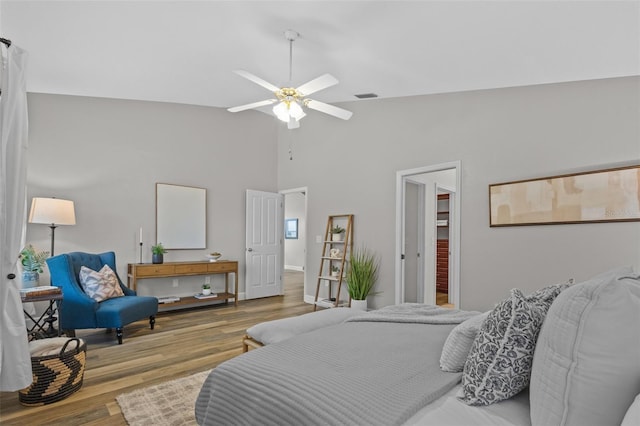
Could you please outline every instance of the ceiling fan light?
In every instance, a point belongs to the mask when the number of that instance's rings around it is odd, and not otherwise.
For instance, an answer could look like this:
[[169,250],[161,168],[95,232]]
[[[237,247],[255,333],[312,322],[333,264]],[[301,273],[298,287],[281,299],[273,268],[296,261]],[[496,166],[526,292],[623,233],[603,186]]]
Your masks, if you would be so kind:
[[288,123],[288,128],[289,130],[296,129],[300,127],[300,122],[292,117],[291,117]]
[[296,102],[292,102],[289,106],[289,115],[297,120],[299,120],[305,116],[306,115],[303,110],[301,106]]
[[280,102],[274,107],[273,108],[273,112],[277,117],[280,120],[284,122],[289,122],[289,111],[286,103],[284,102]]

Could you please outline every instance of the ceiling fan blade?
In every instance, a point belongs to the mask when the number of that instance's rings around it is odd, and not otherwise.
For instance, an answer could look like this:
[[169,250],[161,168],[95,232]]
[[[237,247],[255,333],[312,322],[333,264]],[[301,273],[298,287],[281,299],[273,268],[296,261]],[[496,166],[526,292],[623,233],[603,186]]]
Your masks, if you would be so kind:
[[353,113],[347,110],[328,104],[319,101],[311,100],[305,100],[306,107],[316,110],[333,116],[345,120],[349,120],[353,114]]
[[243,105],[241,106],[233,107],[226,109],[230,112],[238,112],[243,111],[249,109],[258,108],[263,106],[270,105],[278,101],[276,100],[278,99],[268,99],[270,100],[265,100],[248,104]]
[[235,70],[234,72],[239,75],[263,87],[272,92],[279,92],[280,88],[244,70]]
[[295,89],[304,96],[310,95],[316,92],[332,86],[338,84],[338,80],[334,77],[327,73],[308,82]]

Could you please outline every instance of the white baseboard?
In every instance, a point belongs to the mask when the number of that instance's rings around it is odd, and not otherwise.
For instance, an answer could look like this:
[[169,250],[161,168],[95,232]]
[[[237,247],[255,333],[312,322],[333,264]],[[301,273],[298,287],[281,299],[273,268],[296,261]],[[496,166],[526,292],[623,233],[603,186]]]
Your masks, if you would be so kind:
[[300,266],[290,265],[284,265],[284,269],[287,270],[293,270],[297,271],[304,272],[304,267]]

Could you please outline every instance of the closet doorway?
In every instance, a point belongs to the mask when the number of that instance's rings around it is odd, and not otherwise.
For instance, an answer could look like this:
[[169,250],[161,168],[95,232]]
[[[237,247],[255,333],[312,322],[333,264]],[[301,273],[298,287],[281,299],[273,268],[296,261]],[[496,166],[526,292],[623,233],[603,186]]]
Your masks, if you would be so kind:
[[[398,171],[396,179],[396,303],[413,302],[459,307],[459,254],[460,216],[458,207],[460,199],[460,161],[413,169]],[[437,292],[438,283],[441,291]]]

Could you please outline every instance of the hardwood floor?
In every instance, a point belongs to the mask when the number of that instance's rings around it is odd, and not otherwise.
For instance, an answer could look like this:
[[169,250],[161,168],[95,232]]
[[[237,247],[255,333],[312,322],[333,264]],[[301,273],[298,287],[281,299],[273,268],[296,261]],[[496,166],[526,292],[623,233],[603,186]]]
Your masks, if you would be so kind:
[[18,402],[18,392],[0,392],[0,425],[127,425],[114,398],[119,394],[213,368],[220,363],[241,354],[241,338],[247,328],[260,322],[303,314],[313,310],[313,306],[303,302],[302,272],[286,271],[284,279],[284,295],[269,298],[240,301],[237,308],[233,304],[159,313],[154,330],[149,329],[147,319],[125,326],[123,345],[118,345],[114,333],[108,334],[104,329],[94,330],[79,330],[76,334],[87,342],[87,358],[83,386],[79,391],[59,402],[39,407],[25,407]]
[[436,292],[436,304],[443,307],[450,308],[454,308],[454,305],[448,303],[448,294],[446,293],[440,292]]

